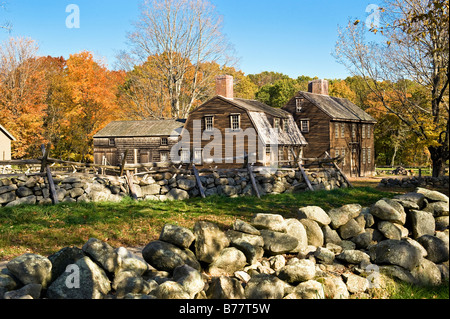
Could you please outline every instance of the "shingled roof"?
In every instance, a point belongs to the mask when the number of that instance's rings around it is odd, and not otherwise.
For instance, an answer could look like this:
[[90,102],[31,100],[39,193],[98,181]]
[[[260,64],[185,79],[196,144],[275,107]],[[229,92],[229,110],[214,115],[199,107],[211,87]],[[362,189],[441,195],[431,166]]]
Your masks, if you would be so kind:
[[139,137],[180,135],[186,121],[183,119],[175,119],[173,120],[150,120],[128,121],[115,121],[110,123],[104,128],[94,135],[94,138],[109,137]]
[[0,124],[0,132],[3,132],[10,140],[15,141],[16,141],[16,138],[10,133]]
[[376,120],[356,105],[347,99],[343,98],[339,98],[326,95],[312,93],[306,92],[299,92],[303,97],[318,107],[332,118],[338,120],[361,121],[367,122],[376,123]]

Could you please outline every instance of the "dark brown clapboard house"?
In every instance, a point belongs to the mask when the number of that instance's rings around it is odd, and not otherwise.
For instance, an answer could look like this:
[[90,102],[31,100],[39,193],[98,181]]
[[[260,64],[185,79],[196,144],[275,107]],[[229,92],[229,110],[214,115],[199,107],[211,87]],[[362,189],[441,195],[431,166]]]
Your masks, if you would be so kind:
[[170,161],[170,151],[173,145],[177,143],[186,120],[178,119],[175,120],[150,120],[128,121],[115,121],[110,123],[104,128],[94,135],[94,158],[95,164],[104,165],[117,165],[121,163],[123,154],[127,153],[126,162],[132,164],[143,164],[153,162],[166,162]]
[[328,80],[316,80],[309,83],[308,92],[298,92],[282,109],[293,115],[294,119],[308,143],[304,150],[303,156],[307,158],[317,158],[324,157],[327,151],[331,157],[343,156],[343,159],[339,166],[346,175],[353,177],[373,176],[375,172],[374,145],[374,131],[375,119],[347,99],[328,96]]
[[[207,101],[197,108],[190,112],[183,131],[189,134],[188,150],[182,149],[181,160],[185,162],[190,160],[198,166],[202,166],[223,168],[242,167],[243,159],[247,154],[249,162],[264,166],[279,166],[294,160],[295,156],[302,156],[301,152],[307,143],[294,121],[291,114],[283,110],[271,107],[258,101],[238,98],[233,97],[233,77],[226,75],[217,77],[216,82],[216,96]],[[222,139],[215,139],[213,132],[220,132]],[[202,134],[203,138],[194,137],[195,129]],[[241,138],[243,134],[254,132],[253,136]],[[182,140],[187,139],[183,132]]]

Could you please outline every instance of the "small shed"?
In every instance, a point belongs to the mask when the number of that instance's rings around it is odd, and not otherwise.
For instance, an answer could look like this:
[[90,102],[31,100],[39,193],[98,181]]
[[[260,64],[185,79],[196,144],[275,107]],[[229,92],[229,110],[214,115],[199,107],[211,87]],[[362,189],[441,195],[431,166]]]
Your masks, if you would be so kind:
[[16,138],[10,133],[6,130],[6,128],[1,125],[0,126],[0,160],[6,161],[11,160],[11,143],[12,141],[16,141]]
[[150,120],[128,121],[115,121],[110,123],[104,128],[94,135],[94,160],[95,164],[105,165],[117,165],[121,163],[122,157],[128,149],[126,162],[136,164],[143,164],[151,162],[163,162],[170,161],[170,151],[172,146],[176,144],[185,123],[184,119],[174,119],[172,120]]

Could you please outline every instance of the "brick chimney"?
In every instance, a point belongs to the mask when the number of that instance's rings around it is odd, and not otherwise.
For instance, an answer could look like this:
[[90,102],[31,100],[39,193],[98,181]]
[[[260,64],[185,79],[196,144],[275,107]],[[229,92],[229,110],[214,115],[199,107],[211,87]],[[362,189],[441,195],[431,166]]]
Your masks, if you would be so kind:
[[308,92],[317,94],[328,95],[328,81],[326,80],[321,79],[317,80],[311,81],[308,83]]
[[233,77],[229,75],[222,75],[217,77],[216,78],[216,95],[220,95],[224,97],[229,99],[233,99],[234,95],[233,90]]

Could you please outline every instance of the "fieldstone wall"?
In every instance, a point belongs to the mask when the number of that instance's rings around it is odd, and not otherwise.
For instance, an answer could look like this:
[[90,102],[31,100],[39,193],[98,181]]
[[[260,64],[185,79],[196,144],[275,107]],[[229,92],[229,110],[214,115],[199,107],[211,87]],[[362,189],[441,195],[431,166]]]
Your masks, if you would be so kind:
[[449,188],[449,176],[435,177],[427,176],[423,177],[413,176],[415,177],[393,178],[383,178],[377,187],[401,187],[405,188],[424,187],[428,187]]
[[209,221],[197,221],[192,229],[166,223],[161,231],[159,239],[148,243],[140,254],[134,254],[122,247],[116,248],[93,237],[81,247],[67,247],[48,257],[35,254],[25,254],[7,262],[7,269],[0,274],[0,297],[7,299],[25,298],[76,299],[122,298],[133,299],[301,299],[335,299],[385,297],[386,287],[393,283],[392,278],[418,285],[438,285],[449,279],[449,198],[439,192],[418,188],[415,192],[399,195],[392,199],[382,198],[369,207],[351,204],[325,211],[317,206],[299,207],[297,219],[274,214],[256,214],[249,223],[238,219],[232,224],[232,229],[225,231]]
[[[59,202],[119,201],[130,193],[125,178],[80,174],[54,175],[54,181]],[[138,199],[163,200],[182,200],[199,196],[199,192],[194,175],[171,174],[167,172],[134,177],[133,183]],[[46,178],[35,176],[28,177],[24,175],[19,177],[0,180],[0,206],[14,206],[22,204],[52,204]],[[247,172],[231,172],[215,173],[200,177],[206,196],[216,195],[231,196],[229,197],[255,195]],[[293,170],[291,171],[277,171],[273,173],[255,173],[255,178],[261,195],[305,191],[307,186],[300,172]],[[325,189],[329,190],[348,186],[339,172],[331,169],[311,170],[307,172],[314,189]]]

